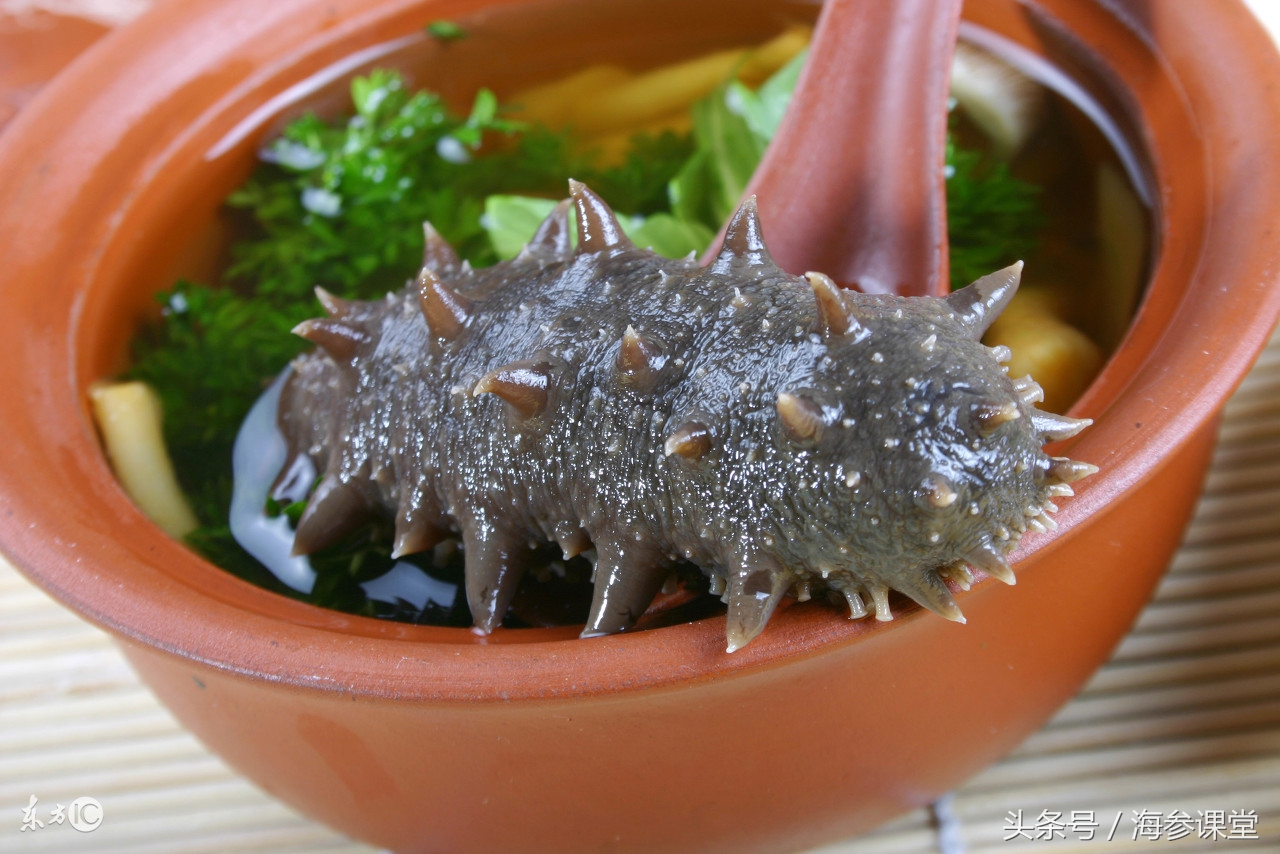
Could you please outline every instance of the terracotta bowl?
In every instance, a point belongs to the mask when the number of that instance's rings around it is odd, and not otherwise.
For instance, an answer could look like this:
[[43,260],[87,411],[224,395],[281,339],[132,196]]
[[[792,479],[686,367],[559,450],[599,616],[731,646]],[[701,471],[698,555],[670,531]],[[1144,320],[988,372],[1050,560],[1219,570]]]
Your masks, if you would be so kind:
[[[353,837],[399,851],[791,850],[854,834],[937,796],[1013,748],[1077,690],[1131,624],[1175,549],[1197,496],[1221,406],[1264,342],[1280,307],[1280,88],[1280,65],[1266,36],[1240,5],[1219,0],[1164,3],[1046,0],[973,2],[965,15],[1067,71],[1097,97],[1141,151],[1154,189],[1158,243],[1150,286],[1131,330],[1075,413],[1097,419],[1069,451],[1103,468],[1063,505],[1056,534],[1028,536],[1016,556],[1017,587],[982,582],[960,597],[966,627],[911,609],[891,623],[849,622],[823,606],[790,607],[743,651],[724,654],[724,617],[583,643],[573,629],[504,631],[485,641],[465,632],[359,619],[289,601],[235,579],[164,536],[132,506],[108,470],[84,402],[87,385],[119,368],[150,293],[211,260],[205,244],[220,199],[247,173],[259,138],[322,74],[419,53],[418,81],[462,93],[482,78],[501,92],[531,76],[551,76],[599,55],[644,61],[646,39],[664,35],[669,53],[742,40],[768,20],[767,4],[682,3],[678,19],[629,3],[444,0],[191,0],[167,4],[97,45],[19,116],[0,141],[0,327],[11,383],[0,397],[0,543],[15,564],[54,597],[114,634],[134,666],[179,719],[228,762],[287,803]],[[502,52],[462,42],[443,49],[421,46],[424,24],[485,9],[492,30],[517,35]],[[571,37],[616,15],[626,22],[601,41]]]

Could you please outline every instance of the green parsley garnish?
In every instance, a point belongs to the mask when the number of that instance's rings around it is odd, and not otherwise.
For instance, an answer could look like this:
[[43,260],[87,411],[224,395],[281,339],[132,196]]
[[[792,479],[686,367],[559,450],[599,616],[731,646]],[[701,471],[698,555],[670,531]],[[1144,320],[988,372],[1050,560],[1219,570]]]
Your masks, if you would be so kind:
[[466,38],[468,34],[463,27],[455,22],[447,20],[437,20],[428,24],[425,28],[427,33],[434,38],[443,41],[451,41]]

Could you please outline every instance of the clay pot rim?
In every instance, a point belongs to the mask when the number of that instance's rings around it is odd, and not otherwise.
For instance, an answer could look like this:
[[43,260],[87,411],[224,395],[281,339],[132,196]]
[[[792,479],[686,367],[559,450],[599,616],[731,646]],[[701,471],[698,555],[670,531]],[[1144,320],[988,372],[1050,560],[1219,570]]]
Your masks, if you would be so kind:
[[[248,21],[220,0],[197,0],[164,5],[106,39],[61,76],[0,138],[0,186],[11,187],[0,243],[17,281],[50,263],[68,277],[55,291],[73,296],[67,310],[38,312],[40,338],[12,311],[0,324],[9,335],[27,334],[16,365],[25,380],[20,392],[0,401],[0,419],[21,425],[36,443],[0,446],[0,540],[13,561],[47,591],[86,617],[123,636],[206,665],[266,680],[379,697],[484,700],[570,696],[683,683],[818,655],[828,647],[905,632],[927,616],[914,609],[888,624],[835,620],[818,608],[794,608],[776,617],[765,634],[733,656],[723,655],[723,618],[582,642],[569,630],[520,630],[481,642],[462,631],[369,622],[286,600],[223,573],[157,532],[128,501],[107,470],[83,406],[84,360],[76,350],[85,298],[75,284],[90,282],[111,241],[128,242],[116,229],[137,197],[125,193],[118,204],[79,193],[104,182],[102,171],[125,146],[135,145],[133,170],[119,179],[130,193],[189,148],[203,125],[166,130],[154,140],[133,137],[132,121],[193,91],[212,96],[204,116],[229,112],[372,41],[363,32],[415,31],[431,19],[462,13],[466,0],[443,1],[425,8],[412,0],[337,0],[329,18],[317,19],[308,0],[282,0]],[[1266,36],[1241,6],[1215,3],[1162,10],[1172,24],[1195,22],[1193,42],[1237,45],[1177,80],[1185,122],[1202,132],[1206,168],[1215,183],[1205,189],[1214,217],[1200,232],[1171,224],[1168,205],[1162,211],[1165,241],[1141,315],[1098,383],[1076,409],[1099,420],[1072,448],[1072,456],[1105,465],[1059,513],[1059,534],[1034,538],[1018,551],[1021,558],[1063,545],[1089,516],[1149,476],[1163,458],[1214,417],[1263,345],[1280,308],[1280,291],[1270,279],[1280,257],[1280,234],[1258,234],[1248,253],[1225,254],[1254,211],[1280,211],[1280,95],[1240,82],[1276,79],[1280,66]],[[56,211],[92,250],[63,261],[22,249],[33,230],[17,201]],[[87,478],[57,515],[58,501],[28,489],[43,467]],[[1157,138],[1148,141],[1167,205],[1177,180]],[[1186,300],[1189,269],[1199,278],[1196,293],[1218,293],[1208,306]],[[201,36],[231,27],[242,31],[236,45],[212,43]],[[295,50],[267,55],[283,28]],[[1228,85],[1235,98],[1225,105],[1203,95]],[[1210,270],[1198,261],[1212,251],[1221,265]],[[1103,14],[1083,5],[1063,18]],[[1228,320],[1232,312],[1247,316],[1242,326]],[[1139,69],[1117,67],[1122,79]],[[1228,189],[1233,207],[1221,208]]]

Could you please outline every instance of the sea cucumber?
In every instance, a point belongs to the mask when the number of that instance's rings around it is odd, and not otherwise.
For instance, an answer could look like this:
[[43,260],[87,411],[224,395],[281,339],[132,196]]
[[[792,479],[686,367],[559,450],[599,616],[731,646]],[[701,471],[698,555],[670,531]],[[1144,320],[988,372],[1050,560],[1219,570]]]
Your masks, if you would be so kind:
[[[1053,498],[1072,494],[1070,483],[1097,470],[1093,465],[1045,454],[1043,444],[1073,436],[1090,422],[1039,411],[1042,390],[1029,378],[1011,379],[1002,364],[1010,353],[981,344],[982,333],[1011,299],[1021,278],[1020,262],[942,298],[863,294],[842,289],[821,273],[791,276],[772,263],[752,198],[731,219],[719,255],[708,265],[667,259],[629,243],[608,205],[583,184],[570,181],[570,198],[558,205],[517,259],[475,271],[427,224],[424,263],[416,282],[378,302],[345,301],[318,289],[327,316],[303,322],[295,331],[319,347],[295,360],[277,415],[292,457],[323,473],[295,530],[294,552],[303,555],[333,544],[380,516],[394,518],[394,557],[421,551],[456,533],[465,552],[465,589],[477,631],[498,627],[539,542],[557,541],[567,556],[595,550],[594,598],[583,637],[628,630],[644,612],[678,559],[698,565],[728,604],[727,639],[730,653],[757,636],[784,595],[843,594],[853,617],[892,618],[887,594],[894,589],[948,619],[964,622],[946,580],[968,588],[972,567],[1013,584],[1005,557],[1025,531],[1052,529]],[[571,242],[571,208],[576,214],[576,248]]]

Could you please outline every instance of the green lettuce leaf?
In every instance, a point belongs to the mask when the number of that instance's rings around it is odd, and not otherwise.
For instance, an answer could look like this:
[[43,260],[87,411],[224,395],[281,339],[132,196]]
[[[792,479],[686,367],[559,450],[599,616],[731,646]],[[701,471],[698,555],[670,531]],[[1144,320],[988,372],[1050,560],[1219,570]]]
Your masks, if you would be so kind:
[[[532,236],[545,217],[550,214],[556,202],[547,198],[495,194],[487,198],[481,223],[489,235],[495,254],[502,260],[513,259]],[[668,213],[657,213],[647,217],[619,215],[619,222],[627,236],[638,246],[668,257],[676,258],[703,251],[715,234],[701,223],[682,220]]]

